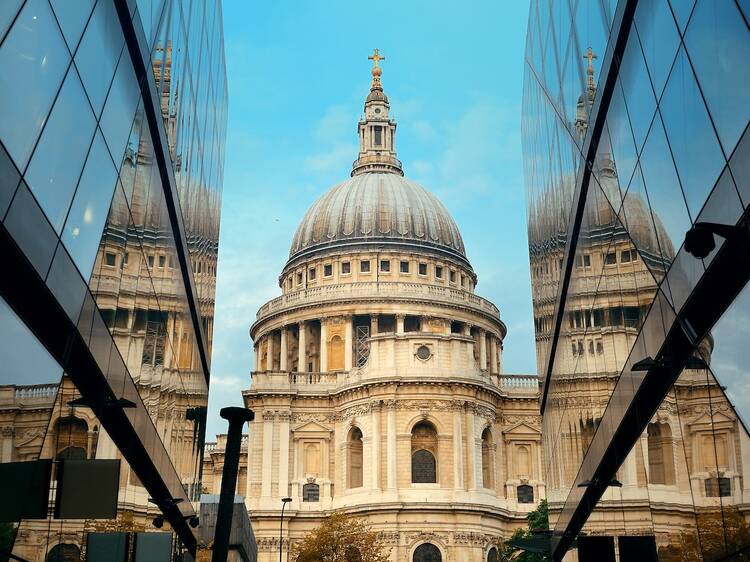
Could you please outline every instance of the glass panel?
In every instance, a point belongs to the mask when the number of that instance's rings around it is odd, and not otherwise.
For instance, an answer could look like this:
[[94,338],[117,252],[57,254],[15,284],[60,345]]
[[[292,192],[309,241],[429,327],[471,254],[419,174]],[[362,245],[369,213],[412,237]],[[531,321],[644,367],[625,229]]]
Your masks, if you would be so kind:
[[701,0],[697,4],[685,37],[688,53],[693,64],[704,96],[726,154],[731,153],[750,117],[750,98],[747,94],[747,86],[750,82],[750,32],[735,4],[731,2],[717,2],[710,0]]
[[122,31],[113,2],[100,1],[95,8],[82,39],[80,47],[75,55],[75,63],[79,71],[95,113],[98,117],[102,109],[124,42]]
[[680,30],[684,32],[686,26],[691,15],[695,0],[669,0],[673,13]]
[[20,175],[6,152],[0,144],[0,221],[4,217],[20,180]]
[[91,13],[95,0],[76,0],[74,3],[69,0],[51,0],[52,6],[65,38],[71,52],[75,53],[76,48],[81,37],[82,33]]
[[35,150],[26,175],[26,180],[55,229],[59,232],[63,224],[89,149],[95,128],[95,120],[74,67],[71,67],[51,114],[49,121]]
[[7,0],[0,3],[0,43],[17,14],[23,0]]
[[660,239],[660,246],[664,255],[675,252],[668,252],[668,248],[680,248],[686,232],[690,227],[691,223],[684,200],[661,122],[657,115],[641,155],[640,164],[648,199],[655,221],[658,219],[664,227],[663,232],[656,231],[658,235],[668,239]]
[[725,163],[725,161],[709,119],[684,49],[680,49],[679,53],[665,90],[660,109],[677,170],[692,218],[697,215]]
[[120,61],[101,117],[100,126],[113,157],[118,162],[122,157],[130,131],[139,97],[139,88],[129,56],[123,56]]
[[102,232],[117,178],[117,174],[101,134],[97,132],[66,222],[62,239],[76,264],[84,276],[88,278],[96,255],[96,251]]
[[638,39],[638,34],[630,34],[623,57],[623,61],[620,71],[620,78],[622,85],[626,107],[629,115],[637,150],[640,151],[650,126],[656,107],[656,103],[643,56]]
[[17,190],[4,222],[5,226],[23,252],[42,278],[46,276],[58,239],[53,229],[25,183],[22,181]]
[[646,0],[638,3],[635,18],[635,24],[651,79],[657,100],[660,97],[675,56],[680,40],[668,3],[661,0]]
[[0,138],[19,169],[24,169],[43,126],[67,67],[69,55],[52,13],[46,0],[29,0],[0,48],[0,107],[13,109],[4,113],[0,123]]

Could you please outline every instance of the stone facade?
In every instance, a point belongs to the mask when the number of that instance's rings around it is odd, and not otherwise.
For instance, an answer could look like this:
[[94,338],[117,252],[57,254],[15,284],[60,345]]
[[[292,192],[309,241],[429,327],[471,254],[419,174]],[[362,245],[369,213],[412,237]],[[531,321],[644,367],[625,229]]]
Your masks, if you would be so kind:
[[[490,549],[509,537],[546,493],[542,469],[537,377],[503,374],[502,354],[506,328],[495,305],[473,293],[478,279],[466,257],[458,229],[445,208],[423,188],[405,179],[395,152],[395,123],[388,118],[389,103],[381,87],[377,53],[372,86],[365,105],[365,118],[358,124],[360,151],[350,179],[335,187],[312,206],[295,234],[289,261],[279,279],[282,295],[262,306],[249,332],[254,342],[255,360],[250,389],[243,391],[244,402],[257,416],[250,426],[237,491],[245,496],[259,547],[259,561],[270,562],[278,557],[281,498],[292,498],[285,511],[284,543],[298,541],[334,510],[364,517],[391,547],[391,560],[409,562],[416,548],[425,542],[437,546],[444,561],[484,560]],[[224,436],[207,445],[203,483],[209,492],[219,493]]]

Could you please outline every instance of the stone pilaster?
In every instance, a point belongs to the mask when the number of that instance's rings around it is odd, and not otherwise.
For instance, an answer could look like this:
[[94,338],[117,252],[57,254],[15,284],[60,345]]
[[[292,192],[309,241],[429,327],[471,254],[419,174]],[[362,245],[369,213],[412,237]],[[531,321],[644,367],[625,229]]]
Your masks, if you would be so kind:
[[279,469],[278,490],[279,498],[287,497],[289,490],[289,458],[290,412],[280,412],[278,416],[280,429],[279,434]]
[[270,497],[272,492],[271,488],[273,440],[273,432],[275,420],[275,414],[271,411],[265,411],[263,414],[263,454],[261,476],[261,497]]
[[380,418],[381,406],[379,402],[373,406],[371,413],[371,445],[372,481],[371,485],[374,490],[380,490],[380,448],[381,444],[380,431]]
[[453,419],[453,442],[454,464],[454,488],[461,491],[464,487],[463,468],[463,452],[462,425],[463,407],[454,402]]
[[485,330],[480,330],[479,335],[479,366],[481,370],[487,370],[487,355],[486,340],[487,336]]
[[274,346],[274,336],[273,332],[269,332],[267,336],[267,361],[266,368],[269,372],[274,370],[274,353],[275,355]]
[[477,488],[478,481],[476,472],[477,468],[476,455],[477,448],[476,447],[475,422],[474,412],[472,406],[468,404],[465,410],[466,414],[466,428],[467,450],[467,474],[468,476],[467,487],[472,490]]
[[395,401],[390,401],[386,403],[387,413],[387,489],[396,491],[397,485],[397,465],[396,452],[397,448],[396,429],[396,406]]

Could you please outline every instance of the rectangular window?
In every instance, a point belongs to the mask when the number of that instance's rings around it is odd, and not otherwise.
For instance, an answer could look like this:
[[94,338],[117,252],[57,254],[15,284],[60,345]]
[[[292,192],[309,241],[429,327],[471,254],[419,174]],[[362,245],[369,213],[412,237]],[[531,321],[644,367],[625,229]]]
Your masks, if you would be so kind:
[[575,260],[575,265],[578,267],[583,267],[583,256],[579,255],[576,255]]
[[148,265],[149,267],[153,267],[154,265],[154,255],[149,255],[148,258]]
[[590,355],[594,355],[594,342],[590,340],[589,343],[588,347],[589,349],[589,353]]
[[380,126],[375,126],[374,129],[374,145],[377,146],[381,146],[382,144],[382,127]]
[[597,340],[596,343],[596,351],[598,355],[604,354],[603,353],[603,344],[601,340]]
[[442,266],[435,266],[435,275],[436,279],[442,279],[443,277],[443,270]]
[[324,277],[328,277],[332,276],[332,264],[325,264],[324,267]]
[[615,265],[617,262],[617,257],[615,252],[611,252],[606,254],[605,259],[605,264],[608,265]]
[[360,272],[363,273],[369,273],[370,271],[370,261],[368,260],[366,261],[360,261]]
[[452,270],[451,269],[449,276],[450,281],[451,283],[455,283],[456,281],[456,272]]
[[159,258],[158,263],[160,268],[161,268],[165,267],[166,263],[166,256],[164,255],[159,255]]
[[401,261],[400,264],[400,272],[403,273],[409,273],[409,267],[410,265],[408,261]]
[[419,263],[418,267],[418,271],[419,275],[427,275],[427,264],[425,263]]
[[461,287],[465,287],[465,276],[463,275],[461,275]]
[[381,260],[380,263],[380,271],[383,272],[390,272],[390,261],[388,260]]
[[590,255],[586,254],[584,254],[583,259],[584,267],[589,267],[591,266],[591,262]]
[[343,274],[347,274],[351,273],[351,266],[350,262],[346,261],[348,262],[342,262],[341,265],[341,273]]
[[308,275],[308,279],[311,280],[315,280],[316,276],[316,268],[312,267],[314,268],[309,268]]
[[[108,252],[106,253],[105,254],[105,261],[106,265],[111,266],[115,266],[116,262],[116,255],[113,253]],[[151,261],[150,265],[153,265],[153,262]]]
[[168,261],[168,267],[170,268],[174,268],[174,257],[171,255],[170,254]]
[[640,316],[638,307],[624,307],[623,310],[624,325],[627,327],[638,327],[639,323]]
[[129,254],[127,251],[124,255],[123,259],[123,263],[124,265],[128,265],[129,258]]
[[303,278],[302,273],[303,272],[298,272],[297,275],[297,283],[298,285],[302,285]]

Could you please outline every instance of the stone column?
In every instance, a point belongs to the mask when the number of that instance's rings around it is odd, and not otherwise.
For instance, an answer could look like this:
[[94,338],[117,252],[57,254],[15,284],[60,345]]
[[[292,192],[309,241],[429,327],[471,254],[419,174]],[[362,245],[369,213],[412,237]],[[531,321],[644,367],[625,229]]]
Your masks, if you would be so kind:
[[282,326],[280,330],[280,371],[288,371],[288,343],[287,330],[285,326]]
[[320,365],[320,372],[328,372],[328,360],[327,337],[327,322],[325,318],[320,318],[320,345],[319,349]]
[[261,483],[261,497],[271,497],[271,491],[273,440],[273,427],[275,418],[275,414],[271,411],[265,411],[263,414],[263,441],[262,460]]
[[485,330],[479,330],[479,343],[480,347],[479,352],[480,358],[479,356],[480,370],[487,370],[487,359],[486,338],[486,334]]
[[306,322],[304,321],[299,322],[298,353],[298,365],[297,372],[307,372],[306,338]]
[[351,370],[353,366],[353,318],[350,316],[344,318],[345,324],[345,361],[344,370]]
[[[91,460],[92,456],[93,438],[95,434],[93,430],[88,430],[87,435],[87,451],[86,458]],[[167,435],[171,435],[171,431],[167,433]]]
[[287,497],[289,492],[289,434],[290,412],[281,412],[278,417],[280,426],[279,437],[279,470],[278,493],[279,497]]
[[399,334],[403,334],[404,332],[404,325],[405,315],[401,314],[397,314],[396,317],[396,333]]
[[498,373],[498,355],[497,350],[498,352],[497,339],[492,334],[490,337],[490,347],[491,361],[490,365],[491,369],[490,373]]
[[463,481],[463,455],[462,422],[463,408],[460,404],[454,403],[453,428],[453,443],[454,465],[454,489],[458,490],[462,490],[464,486]]
[[468,478],[467,487],[470,489],[476,489],[478,481],[476,473],[476,447],[475,424],[475,420],[472,405],[467,404],[466,410],[467,444],[467,468]]
[[372,454],[371,458],[372,466],[372,487],[375,491],[380,489],[380,419],[381,405],[378,401],[373,407],[371,411],[371,432]]
[[370,319],[371,325],[370,336],[373,336],[377,334],[379,330],[378,329],[378,316],[377,314],[373,314]]
[[273,366],[274,350],[274,339],[272,331],[267,334],[267,361],[266,370],[270,371],[274,370]]
[[254,345],[254,369],[252,369],[256,372],[260,370],[260,355],[259,351],[260,349],[260,345],[258,345],[260,344]]
[[388,409],[387,416],[387,488],[390,490],[396,490],[397,486],[397,466],[396,451],[397,447],[396,432],[396,405],[394,400],[385,405]]

